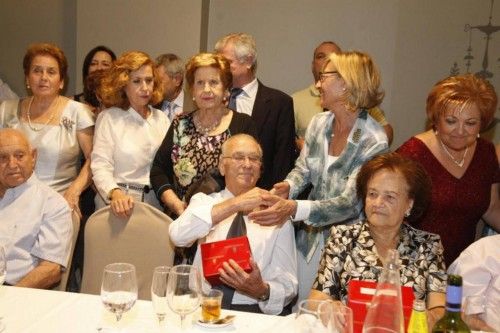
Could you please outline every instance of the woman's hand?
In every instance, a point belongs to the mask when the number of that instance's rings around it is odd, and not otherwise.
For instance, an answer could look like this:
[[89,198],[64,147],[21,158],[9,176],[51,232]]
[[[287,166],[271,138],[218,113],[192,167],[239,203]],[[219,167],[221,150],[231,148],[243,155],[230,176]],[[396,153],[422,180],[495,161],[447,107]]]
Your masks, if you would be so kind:
[[183,213],[187,206],[187,205],[184,201],[180,200],[173,190],[169,189],[169,190],[164,191],[161,197],[162,202],[172,213],[177,215],[178,216],[179,216]]
[[114,189],[111,195],[111,203],[110,205],[113,213],[117,216],[122,218],[126,218],[130,216],[132,212],[134,204],[134,200],[132,196],[127,195],[120,189]]
[[82,216],[79,206],[80,191],[76,190],[74,186],[70,186],[66,191],[63,196],[68,203],[69,206],[72,212],[76,213],[79,218],[80,218],[81,220]]
[[274,184],[273,189],[270,190],[271,194],[274,194],[284,199],[288,199],[289,195],[290,188],[290,184],[288,182],[284,181],[282,182],[281,182]]
[[258,299],[267,292],[268,284],[263,281],[258,264],[251,258],[250,263],[252,270],[250,273],[245,272],[233,259],[229,259],[229,261],[223,263],[222,268],[219,268],[219,272],[221,281],[237,290],[239,292],[247,295],[253,298]]
[[249,219],[258,224],[265,226],[280,225],[286,222],[290,217],[296,215],[297,205],[296,201],[284,199],[276,195],[268,194],[263,194],[263,205],[267,207],[267,208],[258,211],[254,211],[248,214]]

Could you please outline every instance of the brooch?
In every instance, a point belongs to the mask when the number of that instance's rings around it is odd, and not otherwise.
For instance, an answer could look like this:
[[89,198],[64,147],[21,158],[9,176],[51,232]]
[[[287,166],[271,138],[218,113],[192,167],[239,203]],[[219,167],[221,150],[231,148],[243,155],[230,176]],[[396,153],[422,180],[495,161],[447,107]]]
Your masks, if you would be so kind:
[[358,144],[361,136],[361,129],[357,128],[353,134],[352,138],[354,143]]
[[61,122],[64,127],[69,131],[70,131],[75,123],[75,122],[70,119],[66,117],[62,117]]

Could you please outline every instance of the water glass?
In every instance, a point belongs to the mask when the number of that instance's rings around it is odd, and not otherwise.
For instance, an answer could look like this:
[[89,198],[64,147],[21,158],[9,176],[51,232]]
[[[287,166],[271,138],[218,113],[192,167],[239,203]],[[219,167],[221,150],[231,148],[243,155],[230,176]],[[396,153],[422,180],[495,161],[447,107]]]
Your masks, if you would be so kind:
[[106,309],[115,314],[117,322],[119,322],[123,314],[131,309],[137,300],[138,292],[136,273],[135,266],[127,263],[114,263],[105,266],[103,274],[101,290],[101,299]]
[[189,265],[179,265],[174,267],[170,270],[167,291],[167,298],[168,304],[172,311],[180,315],[181,323],[181,330],[184,330],[184,322],[186,315],[191,313],[198,309],[200,304],[200,277],[199,272],[196,267]]
[[169,273],[171,268],[167,266],[159,266],[154,269],[151,288],[151,295],[153,307],[158,319],[160,327],[161,327],[166,317],[168,305],[167,300],[167,286]]
[[202,296],[201,309],[202,307],[202,320],[208,323],[216,321],[220,318],[223,293],[221,290],[213,289],[206,293]]
[[322,304],[332,302],[329,300],[302,300],[299,304],[295,319],[295,326],[298,333],[319,333],[328,332],[328,328],[327,313],[328,309],[321,307]]
[[352,309],[344,305],[338,301],[332,301],[330,302],[325,302],[319,305],[318,313],[320,314],[324,326],[328,327],[329,332],[340,333],[353,333],[353,314]]

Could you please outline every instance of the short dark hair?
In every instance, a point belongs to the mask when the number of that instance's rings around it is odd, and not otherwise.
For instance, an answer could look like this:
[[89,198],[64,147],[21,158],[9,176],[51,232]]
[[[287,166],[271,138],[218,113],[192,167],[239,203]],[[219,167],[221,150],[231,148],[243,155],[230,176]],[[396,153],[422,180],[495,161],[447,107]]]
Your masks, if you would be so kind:
[[368,182],[372,179],[377,172],[384,170],[389,170],[400,173],[405,180],[408,186],[408,197],[414,201],[410,214],[406,219],[410,221],[418,220],[425,212],[429,204],[431,195],[432,183],[430,178],[425,170],[418,162],[394,152],[376,156],[372,159],[364,164],[358,174],[356,182],[356,190],[358,199],[364,203],[367,193]]

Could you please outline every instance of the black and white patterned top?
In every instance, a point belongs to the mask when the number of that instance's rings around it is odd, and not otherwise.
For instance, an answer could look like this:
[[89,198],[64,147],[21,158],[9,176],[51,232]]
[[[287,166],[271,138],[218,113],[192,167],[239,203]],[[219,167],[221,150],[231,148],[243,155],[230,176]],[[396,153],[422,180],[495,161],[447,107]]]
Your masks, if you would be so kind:
[[[311,288],[325,293],[337,299],[347,303],[347,290],[348,282],[352,279],[377,281],[378,277],[382,273],[383,265],[378,256],[373,239],[370,234],[369,223],[360,221],[349,225],[339,225],[331,227],[331,234],[323,251],[317,276]],[[445,292],[446,286],[446,271],[443,256],[443,248],[438,235],[422,231],[403,223],[401,227],[400,240],[398,245],[401,285],[412,287],[416,298],[424,300],[429,292]]]

